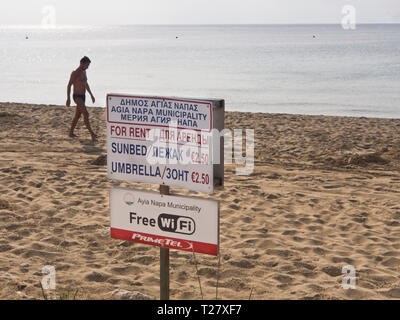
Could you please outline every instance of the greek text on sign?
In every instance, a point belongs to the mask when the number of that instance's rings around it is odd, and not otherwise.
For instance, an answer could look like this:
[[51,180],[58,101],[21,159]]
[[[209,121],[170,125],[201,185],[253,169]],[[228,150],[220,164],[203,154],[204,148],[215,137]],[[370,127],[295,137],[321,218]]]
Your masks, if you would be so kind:
[[108,114],[108,122],[115,123],[126,123],[140,125],[144,125],[156,127],[167,127],[172,124],[173,120],[177,121],[174,125],[181,129],[203,130],[210,131],[212,128],[212,106],[210,102],[193,101],[180,99],[154,98],[130,96],[126,96],[108,95],[108,97],[113,99],[110,112]]
[[218,201],[178,196],[162,195],[156,193],[120,188],[113,188],[110,192],[111,226],[111,237],[118,239],[186,251],[217,255],[219,243],[219,210]]
[[120,180],[170,185],[208,193],[213,193],[216,175],[220,181],[216,184],[222,184],[223,176],[222,147],[218,150],[220,163],[216,165],[213,161],[213,128],[223,130],[223,100],[194,100],[159,97],[150,97],[110,94],[107,97],[107,159],[108,177]]

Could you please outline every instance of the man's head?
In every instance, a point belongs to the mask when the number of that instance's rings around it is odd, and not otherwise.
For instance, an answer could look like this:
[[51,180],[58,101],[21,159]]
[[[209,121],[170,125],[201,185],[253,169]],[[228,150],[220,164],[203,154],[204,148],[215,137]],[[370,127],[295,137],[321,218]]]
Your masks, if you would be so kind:
[[87,56],[84,56],[80,61],[80,65],[83,69],[84,70],[88,69],[89,65],[90,65],[91,61]]

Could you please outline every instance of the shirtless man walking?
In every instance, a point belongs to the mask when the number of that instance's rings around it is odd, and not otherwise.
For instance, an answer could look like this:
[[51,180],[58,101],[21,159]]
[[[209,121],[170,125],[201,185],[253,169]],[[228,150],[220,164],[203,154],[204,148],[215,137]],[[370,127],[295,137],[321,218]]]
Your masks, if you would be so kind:
[[91,62],[89,58],[85,56],[80,61],[80,66],[75,70],[71,74],[67,89],[67,97],[66,106],[70,107],[71,102],[70,98],[71,90],[71,86],[73,86],[73,99],[76,104],[76,110],[74,118],[73,118],[69,134],[70,137],[76,137],[74,130],[79,119],[83,115],[85,124],[91,135],[92,141],[96,141],[97,136],[91,128],[89,120],[89,114],[85,105],[86,91],[88,91],[94,104],[95,98],[92,93],[88,84],[87,79],[86,72]]

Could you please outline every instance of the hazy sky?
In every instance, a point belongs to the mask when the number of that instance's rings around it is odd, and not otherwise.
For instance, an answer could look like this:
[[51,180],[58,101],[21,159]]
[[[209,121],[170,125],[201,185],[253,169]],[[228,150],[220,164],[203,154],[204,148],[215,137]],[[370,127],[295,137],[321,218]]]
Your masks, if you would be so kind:
[[286,23],[340,23],[342,18],[342,6],[347,5],[353,5],[356,9],[356,23],[400,23],[400,0],[113,0],[109,1],[97,0],[0,0],[0,25],[40,25],[42,20],[49,11],[42,11],[47,5],[54,6],[57,25],[90,25],[123,24],[213,24],[223,23],[227,24],[246,23],[253,24]]

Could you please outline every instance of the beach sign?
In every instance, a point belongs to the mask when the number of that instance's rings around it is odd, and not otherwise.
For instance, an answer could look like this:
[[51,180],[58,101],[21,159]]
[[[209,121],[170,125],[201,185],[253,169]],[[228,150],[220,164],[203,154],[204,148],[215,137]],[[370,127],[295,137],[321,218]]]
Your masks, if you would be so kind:
[[170,195],[164,195],[153,192],[127,189],[123,188],[114,188],[110,190],[111,234],[112,238],[124,240],[166,248],[212,255],[217,256],[219,245],[219,202],[214,200]]
[[120,180],[173,186],[210,194],[214,193],[214,187],[223,185],[224,170],[223,165],[223,145],[220,134],[224,127],[224,100],[145,96],[118,94],[107,94],[107,173],[109,178]]

